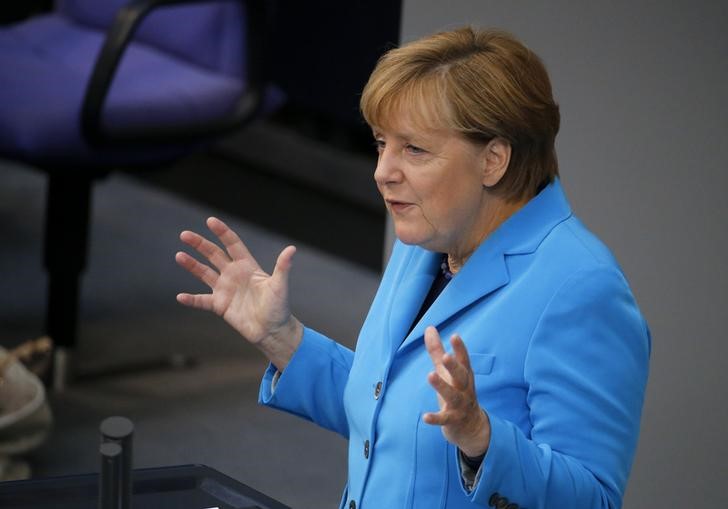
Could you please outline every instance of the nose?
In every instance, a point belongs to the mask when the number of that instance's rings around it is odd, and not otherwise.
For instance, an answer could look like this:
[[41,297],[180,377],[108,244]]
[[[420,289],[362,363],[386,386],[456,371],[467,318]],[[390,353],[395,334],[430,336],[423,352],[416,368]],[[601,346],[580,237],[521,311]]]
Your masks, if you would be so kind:
[[387,184],[399,182],[402,176],[397,160],[396,154],[395,154],[385,146],[385,147],[381,149],[378,156],[377,165],[374,174],[374,179],[377,185],[381,187]]

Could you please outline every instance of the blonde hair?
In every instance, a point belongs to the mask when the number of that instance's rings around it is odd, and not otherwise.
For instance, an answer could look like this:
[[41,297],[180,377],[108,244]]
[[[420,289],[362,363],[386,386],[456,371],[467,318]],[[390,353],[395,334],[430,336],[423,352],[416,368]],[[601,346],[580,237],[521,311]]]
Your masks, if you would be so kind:
[[504,176],[492,190],[511,201],[531,197],[558,175],[558,166],[554,144],[560,121],[559,109],[553,98],[549,77],[540,58],[509,33],[493,30],[480,30],[464,27],[423,38],[389,51],[380,58],[363,91],[360,102],[362,113],[369,126],[384,128],[404,111],[423,129],[451,129],[473,142],[480,143],[499,137],[509,142],[512,148],[511,160]]

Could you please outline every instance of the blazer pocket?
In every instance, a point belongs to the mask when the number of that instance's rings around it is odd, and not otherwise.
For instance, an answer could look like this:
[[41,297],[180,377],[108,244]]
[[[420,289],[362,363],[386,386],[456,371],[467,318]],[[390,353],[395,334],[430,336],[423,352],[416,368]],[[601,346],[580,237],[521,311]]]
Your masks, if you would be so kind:
[[[415,455],[411,480],[411,489],[406,508],[411,509],[420,509],[424,507],[431,509],[445,509],[448,483],[448,454],[450,450],[439,426],[431,425],[424,422],[419,415],[415,431]],[[396,468],[406,468],[406,465],[397,465]],[[433,397],[433,402],[436,406],[436,401]]]
[[495,359],[495,356],[491,354],[486,354],[472,353],[469,355],[470,359],[470,363],[474,374],[479,375],[489,375],[492,371]]

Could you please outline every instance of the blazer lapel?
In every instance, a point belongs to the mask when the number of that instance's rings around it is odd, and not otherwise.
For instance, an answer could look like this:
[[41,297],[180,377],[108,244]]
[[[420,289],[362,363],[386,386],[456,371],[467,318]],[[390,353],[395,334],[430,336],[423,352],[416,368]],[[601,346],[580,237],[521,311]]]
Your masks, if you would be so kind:
[[471,257],[462,269],[453,278],[415,326],[400,347],[405,348],[412,342],[423,338],[425,328],[432,325],[438,328],[444,322],[474,302],[507,284],[509,279],[503,255],[498,249],[489,249],[485,242]]
[[[558,179],[557,179],[506,221],[479,246],[461,270],[453,278],[408,335],[399,348],[405,348],[410,344],[423,338],[425,327],[432,325],[438,327],[452,317],[476,301],[497,290],[509,282],[509,275],[505,260],[508,255],[534,252],[549,232],[557,225],[571,216],[571,210]],[[413,312],[408,309],[409,322],[405,326],[410,326],[434,278],[433,271],[426,288],[417,287],[421,295],[416,306]]]
[[392,350],[396,350],[400,346],[405,335],[412,325],[413,321],[421,307],[425,297],[433,283],[436,274],[439,269],[441,255],[423,250],[418,250],[411,259],[405,270],[402,278],[394,287],[389,308],[389,316],[386,322],[388,326],[387,334],[392,344]]

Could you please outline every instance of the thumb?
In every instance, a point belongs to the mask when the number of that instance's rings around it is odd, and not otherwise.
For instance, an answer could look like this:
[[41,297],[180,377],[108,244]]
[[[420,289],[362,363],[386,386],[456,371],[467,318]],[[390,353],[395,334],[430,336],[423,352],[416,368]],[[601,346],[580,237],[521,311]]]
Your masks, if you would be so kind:
[[280,285],[284,287],[288,286],[288,280],[293,261],[293,257],[296,251],[296,247],[291,245],[281,251],[278,257],[273,271],[272,278],[275,282],[277,286]]

